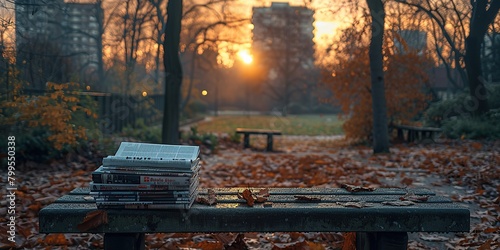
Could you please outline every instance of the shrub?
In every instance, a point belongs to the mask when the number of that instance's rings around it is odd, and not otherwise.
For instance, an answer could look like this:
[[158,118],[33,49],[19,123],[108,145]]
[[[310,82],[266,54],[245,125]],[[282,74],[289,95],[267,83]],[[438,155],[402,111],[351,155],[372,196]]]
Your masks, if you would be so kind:
[[191,132],[189,136],[188,135],[188,139],[192,144],[199,145],[203,145],[209,148],[212,152],[216,150],[218,144],[218,140],[217,136],[211,133],[209,133],[199,134],[197,129],[198,128],[193,126],[192,128],[191,126]]
[[441,127],[443,122],[450,119],[452,117],[468,115],[466,105],[470,98],[466,93],[460,93],[453,98],[432,103],[429,107],[425,112],[424,117],[424,124],[427,126],[437,127]]
[[488,98],[491,110],[480,117],[472,117],[471,113],[475,106],[467,92],[457,94],[454,98],[433,103],[426,111],[424,117],[424,122],[427,126],[442,127],[445,135],[451,138],[476,139],[486,139],[484,138],[495,139],[500,138],[500,127],[496,124],[500,124],[500,86],[490,86]]
[[[452,119],[445,121],[442,127],[445,135],[450,138],[457,139],[500,139],[500,127],[497,125],[500,120],[500,112],[498,112],[496,118],[487,117],[475,118],[460,117],[456,119]],[[492,122],[495,118],[497,122]]]
[[0,105],[0,123],[10,135],[16,135],[16,145],[18,150],[25,159],[37,161],[44,161],[54,157],[59,157],[86,140],[88,130],[86,126],[91,127],[90,124],[96,125],[96,116],[91,108],[84,107],[77,93],[76,89],[78,85],[74,83],[57,84],[55,83],[47,83],[47,88],[44,94],[40,95],[22,95],[23,88],[19,83],[9,91],[8,98],[2,98]]
[[129,137],[137,140],[142,142],[157,143],[161,143],[162,135],[161,126],[147,126],[144,121],[145,120],[141,118],[136,120],[134,126],[128,126],[123,129],[121,135],[125,137]]

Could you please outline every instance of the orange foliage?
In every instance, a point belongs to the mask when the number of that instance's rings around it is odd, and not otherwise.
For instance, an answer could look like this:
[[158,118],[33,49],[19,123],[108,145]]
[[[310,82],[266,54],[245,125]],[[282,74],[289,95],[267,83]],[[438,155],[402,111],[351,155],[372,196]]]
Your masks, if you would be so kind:
[[[334,50],[338,61],[327,66],[328,73],[325,77],[325,83],[332,91],[334,95],[330,101],[339,104],[346,120],[343,126],[346,137],[353,140],[365,140],[371,137],[373,120],[369,58],[369,43],[359,38],[364,36],[365,29],[358,30],[353,27],[345,30],[340,42],[345,45],[338,45]],[[395,33],[387,32],[383,49],[384,59],[384,71],[385,91],[388,115],[388,121],[396,124],[409,122],[418,114],[426,108],[426,104],[430,97],[424,90],[428,77],[426,71],[431,66],[431,60],[425,55],[421,55],[414,51],[398,52],[393,42],[396,37]]]
[[75,125],[72,120],[74,112],[83,112],[88,116],[96,118],[96,115],[89,109],[79,105],[79,100],[70,89],[78,84],[71,83],[61,84],[51,83],[47,83],[47,89],[45,94],[41,95],[21,95],[22,88],[19,84],[15,86],[10,94],[13,98],[0,103],[0,111],[4,115],[2,122],[13,127],[24,129],[27,127],[34,128],[38,127],[46,129],[51,132],[47,139],[58,150],[62,149],[65,145],[75,145],[78,139],[86,139],[86,130],[84,127]]

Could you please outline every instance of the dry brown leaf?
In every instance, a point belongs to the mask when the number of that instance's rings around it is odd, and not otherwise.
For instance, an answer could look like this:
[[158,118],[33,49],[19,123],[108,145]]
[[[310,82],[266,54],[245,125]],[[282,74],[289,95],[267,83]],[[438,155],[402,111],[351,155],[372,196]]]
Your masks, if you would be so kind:
[[40,203],[38,202],[34,203],[36,204],[32,204],[28,206],[28,209],[31,210],[38,212],[40,210],[41,210],[42,207]]
[[17,228],[21,235],[23,235],[24,238],[28,238],[32,235],[31,228],[29,227],[24,227],[19,225]]
[[269,189],[267,188],[263,189],[261,189],[257,195],[257,196],[268,197],[270,196],[269,191]]
[[211,206],[212,205],[217,204],[216,194],[214,190],[213,189],[209,189],[207,190],[208,194],[207,198],[199,196],[196,200],[197,203],[203,204]]
[[107,212],[104,210],[96,210],[88,213],[87,214],[84,219],[83,222],[78,225],[77,226],[78,230],[85,232],[89,230],[93,229],[105,224],[108,224],[108,219]]
[[194,243],[194,248],[198,249],[209,250],[215,250],[224,249],[224,247],[223,243],[219,242],[207,241],[202,241],[195,244]]
[[342,248],[342,250],[356,250],[356,233],[353,232],[343,233],[344,237],[344,242]]
[[345,207],[361,208],[366,207],[370,207],[374,206],[365,202],[347,202],[345,203],[336,203],[339,204]]
[[309,244],[305,241],[295,241],[297,242],[285,243],[275,243],[272,249],[273,250],[308,250],[310,249]]
[[494,227],[491,227],[487,228],[483,231],[486,233],[495,233],[495,232],[499,233],[500,231],[500,227],[496,227],[492,228]]
[[69,241],[66,238],[64,234],[50,234],[46,236],[44,240],[44,243],[48,245],[69,245]]
[[321,243],[317,242],[306,241],[309,247],[309,250],[325,250],[325,248]]
[[307,201],[313,202],[317,202],[321,201],[321,199],[316,197],[311,197],[299,195],[295,195],[294,197],[296,200]]
[[267,197],[257,196],[256,197],[255,202],[258,203],[264,203],[268,200]]
[[413,179],[412,179],[408,177],[404,177],[400,182],[405,185],[407,186],[411,186],[409,185],[413,184]]
[[256,199],[254,197],[252,193],[249,189],[245,189],[241,194],[239,193],[238,192],[238,197],[245,200],[248,206],[254,207],[253,206],[254,204]]
[[238,234],[234,241],[224,247],[225,250],[247,250],[248,248],[244,240],[244,234]]
[[212,235],[216,240],[220,242],[224,245],[229,245],[233,243],[231,242],[234,242],[237,236],[237,234],[229,233],[218,233]]
[[414,202],[410,201],[386,201],[382,202],[383,205],[396,206],[410,206],[415,204]]
[[426,202],[428,200],[429,196],[421,195],[404,195],[406,196],[401,196],[399,199],[402,201],[410,201],[418,203],[421,202]]
[[490,239],[488,240],[481,245],[478,249],[479,250],[490,250],[492,249],[491,246],[492,239]]
[[358,186],[347,184],[343,184],[340,186],[350,192],[370,191],[373,191],[377,189],[373,187],[364,187]]

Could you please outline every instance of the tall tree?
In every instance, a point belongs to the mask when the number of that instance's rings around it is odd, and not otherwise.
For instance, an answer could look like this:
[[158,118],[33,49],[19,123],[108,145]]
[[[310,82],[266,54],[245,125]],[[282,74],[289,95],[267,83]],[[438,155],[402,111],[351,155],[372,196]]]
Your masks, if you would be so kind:
[[[457,16],[460,21],[461,27],[453,30],[464,32],[465,48],[457,47],[450,34],[447,30],[448,20],[447,13],[443,13],[442,8],[436,8],[437,2],[428,0],[422,1],[394,0],[395,1],[415,8],[427,14],[431,20],[435,22],[440,29],[452,50],[456,55],[456,68],[464,67],[467,75],[466,78],[469,88],[469,94],[471,98],[473,108],[472,113],[476,115],[481,115],[489,110],[485,80],[481,66],[481,46],[484,41],[485,34],[490,26],[494,21],[500,9],[500,1],[496,0],[472,0],[469,2],[470,6],[470,14],[457,11],[461,6],[466,5],[468,1],[456,4],[454,1],[446,0],[439,1],[439,3],[445,3],[446,6],[452,6],[451,10]],[[467,28],[468,23],[468,35],[465,35]],[[462,18],[461,14],[468,18]],[[449,8],[444,10],[450,11]]]
[[370,68],[371,80],[371,88],[373,112],[373,153],[380,153],[389,152],[388,124],[387,119],[387,113],[384,83],[383,58],[382,48],[383,44],[384,26],[384,21],[385,15],[384,6],[382,0],[366,0],[369,8],[372,21],[371,26],[371,39],[369,49]]
[[472,13],[469,25],[469,34],[466,40],[466,47],[465,62],[469,85],[469,92],[473,102],[477,103],[477,108],[474,113],[477,115],[483,114],[489,111],[489,106],[487,96],[487,92],[484,83],[483,71],[481,65],[481,58],[480,56],[481,46],[484,40],[485,35],[490,25],[494,20],[500,9],[500,1],[496,0],[486,1],[488,0],[477,0],[471,1],[472,7]]
[[167,19],[164,42],[163,41],[164,56],[163,58],[166,76],[165,77],[165,96],[164,111],[162,133],[162,142],[170,144],[179,144],[179,116],[180,92],[183,75],[179,55],[179,50],[183,1],[181,0],[170,0],[167,5]]

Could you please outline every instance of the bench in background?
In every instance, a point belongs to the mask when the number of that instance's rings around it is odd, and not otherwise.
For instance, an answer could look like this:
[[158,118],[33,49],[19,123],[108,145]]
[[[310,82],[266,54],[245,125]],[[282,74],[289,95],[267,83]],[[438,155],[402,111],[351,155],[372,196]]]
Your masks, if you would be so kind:
[[[214,188],[218,203],[213,206],[195,203],[189,210],[123,210],[107,209],[108,223],[89,230],[84,233],[104,233],[104,249],[144,249],[145,233],[200,232],[207,233],[230,232],[357,232],[357,249],[406,249],[408,240],[407,232],[468,232],[470,228],[470,214],[468,208],[453,202],[448,198],[436,195],[427,189],[412,189],[380,188],[373,191],[352,192],[339,188],[270,188],[267,202],[250,207],[236,195],[245,188]],[[41,233],[83,233],[77,227],[88,213],[97,210],[96,204],[89,195],[89,190],[85,188],[78,188],[60,198],[54,203],[42,209],[39,214],[39,228]],[[381,203],[389,201],[399,201],[401,197],[409,193],[428,197],[427,201],[407,206],[392,206]],[[200,190],[199,196],[207,197],[207,190]],[[256,193],[261,189],[251,188],[252,192]],[[366,204],[366,207],[356,208],[360,204]]]
[[281,131],[277,130],[258,129],[238,128],[236,130],[237,135],[238,134],[243,134],[244,136],[244,148],[249,148],[250,146],[250,135],[258,134],[263,135],[267,135],[267,145],[266,150],[269,151],[273,151],[273,136],[276,135],[282,135]]
[[398,140],[403,141],[405,141],[405,130],[407,135],[406,137],[406,141],[409,142],[413,142],[417,140],[421,141],[425,139],[428,139],[432,141],[434,140],[434,136],[438,133],[442,132],[442,128],[426,127],[411,126],[403,125],[390,125],[397,130],[397,136]]

